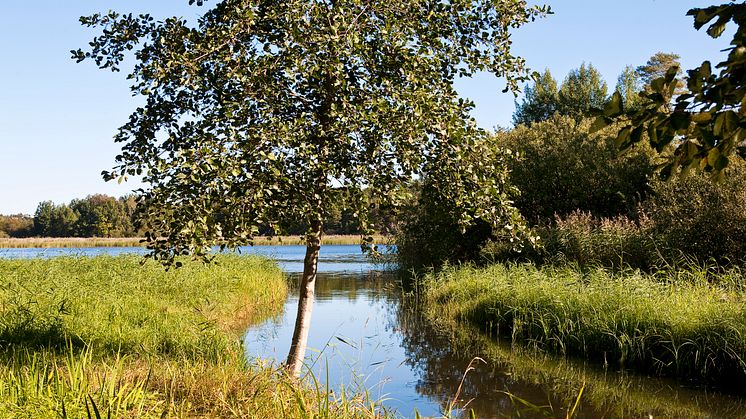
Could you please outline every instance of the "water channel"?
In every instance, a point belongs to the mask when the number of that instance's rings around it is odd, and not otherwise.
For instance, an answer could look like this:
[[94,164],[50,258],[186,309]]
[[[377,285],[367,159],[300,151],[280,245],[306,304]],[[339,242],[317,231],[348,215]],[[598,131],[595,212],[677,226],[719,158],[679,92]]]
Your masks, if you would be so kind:
[[[416,411],[423,416],[443,416],[455,398],[453,414],[465,416],[470,409],[479,417],[565,417],[579,399],[573,417],[586,418],[617,417],[680,417],[731,418],[746,417],[746,398],[663,379],[609,369],[531,351],[483,334],[467,325],[454,330],[438,329],[422,319],[414,295],[403,291],[394,273],[379,265],[371,263],[361,254],[359,246],[324,246],[321,252],[317,290],[305,370],[337,393],[342,387],[352,391],[366,390],[373,400],[382,400],[385,408],[405,417],[413,417]],[[283,361],[289,346],[298,298],[291,291],[283,311],[274,317],[247,330],[244,341],[246,355],[251,362],[276,364]],[[302,269],[304,246],[258,246],[241,250],[246,253],[259,254],[275,259],[288,274],[291,284]],[[94,249],[0,249],[0,257],[51,257],[59,255],[81,255],[142,253],[140,248],[98,248]]]

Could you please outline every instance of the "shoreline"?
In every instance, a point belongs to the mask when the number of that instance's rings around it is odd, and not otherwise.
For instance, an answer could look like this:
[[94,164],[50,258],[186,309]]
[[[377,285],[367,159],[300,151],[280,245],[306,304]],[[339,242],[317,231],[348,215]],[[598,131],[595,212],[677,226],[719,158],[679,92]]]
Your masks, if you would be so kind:
[[[0,248],[76,248],[99,247],[144,247],[141,237],[119,238],[104,238],[96,237],[86,238],[70,237],[68,238],[0,238]],[[303,245],[302,236],[276,236],[271,238],[262,236],[255,238],[254,245]],[[322,239],[322,245],[353,245],[361,243],[361,235],[324,235]],[[375,242],[379,244],[390,244],[393,240],[392,236],[374,235]]]

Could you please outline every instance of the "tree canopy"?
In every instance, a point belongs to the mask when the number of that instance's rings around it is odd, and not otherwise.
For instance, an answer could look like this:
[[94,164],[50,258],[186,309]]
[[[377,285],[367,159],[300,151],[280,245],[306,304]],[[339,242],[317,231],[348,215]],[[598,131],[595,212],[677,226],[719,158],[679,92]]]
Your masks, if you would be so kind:
[[534,84],[526,87],[523,100],[516,104],[516,110],[512,117],[515,125],[539,122],[547,120],[555,113],[571,116],[578,120],[589,114],[592,109],[601,106],[605,103],[607,95],[607,85],[598,70],[590,64],[583,64],[578,68],[570,71],[558,90],[557,83],[548,69],[541,73],[534,73],[533,78]]
[[[426,172],[452,181],[454,189],[472,173],[458,164],[459,151],[474,147],[485,135],[468,115],[474,104],[458,97],[453,80],[482,70],[506,78],[508,89],[527,79],[524,61],[511,53],[510,31],[548,11],[543,7],[530,7],[522,0],[381,1],[377,0],[291,0],[280,2],[257,0],[223,0],[192,25],[179,17],[158,21],[147,15],[96,14],[82,19],[82,24],[103,29],[86,50],[72,51],[76,60],[92,59],[102,69],[118,70],[129,51],[137,62],[129,75],[134,93],[145,98],[145,105],[136,109],[114,139],[123,145],[115,169],[104,174],[107,179],[141,175],[149,188],[140,192],[151,229],[146,233],[152,257],[171,263],[177,255],[190,254],[207,258],[212,245],[232,247],[252,242],[260,225],[276,226],[284,219],[302,219],[308,222],[307,247],[296,328],[288,361],[294,374],[299,374],[306,339],[326,203],[333,185],[347,188],[361,226],[368,227],[369,198],[397,204],[401,185]],[[513,212],[498,188],[486,188],[476,191],[491,198],[472,199],[472,210],[497,228],[520,232],[509,217]],[[459,221],[464,229],[473,218],[466,214]]]
[[[181,253],[205,254],[213,244],[232,246],[249,243],[261,222],[275,226],[282,218],[308,218],[310,226],[324,218],[323,207],[332,181],[345,186],[365,186],[388,199],[396,197],[396,186],[423,170],[429,158],[470,140],[478,131],[469,120],[470,102],[460,99],[452,85],[455,78],[483,70],[506,78],[510,88],[526,78],[523,60],[511,55],[509,30],[535,18],[545,9],[526,6],[524,1],[381,2],[356,0],[320,2],[298,0],[279,3],[242,0],[225,0],[204,14],[194,28],[178,17],[156,22],[150,15],[98,14],[81,19],[84,25],[104,28],[87,51],[73,51],[77,60],[91,59],[103,69],[119,70],[126,53],[132,49],[137,62],[129,78],[133,80],[132,92],[146,98],[145,106],[137,108],[115,138],[124,145],[114,170],[105,174],[106,179],[139,175],[152,186],[142,194],[153,229],[148,235],[155,257],[168,260]],[[358,202],[360,217],[366,214],[366,202]]]
[[524,97],[521,103],[516,103],[516,110],[513,116],[513,122],[515,125],[524,124],[528,124],[549,119],[557,110],[558,102],[558,85],[548,68],[544,72],[535,74],[533,85],[527,86],[524,91]]
[[589,114],[591,109],[603,106],[607,98],[607,85],[600,73],[592,64],[583,64],[578,68],[571,71],[564,80],[558,92],[558,112],[563,115],[573,116],[577,120]]

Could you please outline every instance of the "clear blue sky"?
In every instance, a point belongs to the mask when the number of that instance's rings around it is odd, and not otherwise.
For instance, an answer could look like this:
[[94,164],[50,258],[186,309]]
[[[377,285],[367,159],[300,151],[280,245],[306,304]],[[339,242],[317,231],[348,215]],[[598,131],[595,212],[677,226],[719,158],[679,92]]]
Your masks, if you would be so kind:
[[[3,57],[0,73],[0,214],[21,213],[32,214],[40,200],[50,200],[61,203],[96,192],[119,196],[138,186],[132,182],[120,184],[103,182],[100,172],[111,168],[118,149],[111,138],[135,105],[123,74],[97,70],[91,63],[74,64],[68,51],[85,45],[95,33],[79,25],[77,17],[98,11],[147,12],[159,17],[173,15],[193,17],[203,9],[187,6],[188,0],[64,0],[25,0],[5,3],[0,18],[0,49]],[[706,6],[716,2],[679,0],[548,0],[556,14],[525,26],[514,35],[514,46],[517,54],[525,57],[530,67],[536,70],[550,69],[559,80],[583,62],[591,63],[599,69],[612,89],[618,75],[625,66],[642,64],[657,51],[679,53],[684,68],[694,67],[706,58],[718,62],[729,37],[716,41],[693,29],[691,19],[684,15],[689,8]],[[514,108],[514,96],[500,93],[502,84],[492,76],[484,75],[458,83],[459,91],[476,102],[475,119],[485,128],[509,125]]]

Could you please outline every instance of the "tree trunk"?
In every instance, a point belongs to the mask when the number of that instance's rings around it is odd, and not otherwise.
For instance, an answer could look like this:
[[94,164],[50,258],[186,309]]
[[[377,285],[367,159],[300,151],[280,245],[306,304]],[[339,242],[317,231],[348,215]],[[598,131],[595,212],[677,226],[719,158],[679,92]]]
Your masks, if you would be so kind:
[[303,365],[311,319],[315,293],[315,284],[320,247],[321,229],[321,221],[312,223],[312,233],[307,236],[307,246],[302,277],[300,282],[298,308],[294,330],[289,353],[286,363],[287,370],[295,377],[299,377]]

